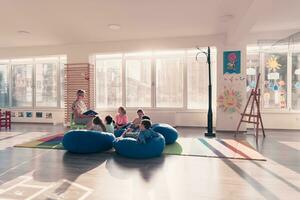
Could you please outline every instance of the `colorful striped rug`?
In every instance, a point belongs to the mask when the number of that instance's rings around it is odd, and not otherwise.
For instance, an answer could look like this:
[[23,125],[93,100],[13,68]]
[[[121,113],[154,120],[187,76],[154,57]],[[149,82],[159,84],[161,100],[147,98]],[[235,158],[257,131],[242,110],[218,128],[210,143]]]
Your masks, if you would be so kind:
[[[204,138],[178,138],[177,142],[173,144],[166,146],[163,153],[166,155],[196,156],[203,157],[207,157],[224,158],[233,159],[256,160],[266,160],[263,156],[254,149],[248,142],[244,140],[224,139],[212,138],[214,139]],[[63,134],[57,134],[38,139],[33,141],[18,145],[14,147],[36,148],[55,149],[59,149],[63,150],[64,148],[62,144]],[[108,152],[113,152],[112,150]]]
[[207,138],[178,138],[177,142],[171,145],[168,145],[165,147],[164,154],[175,155],[195,156],[206,157],[224,158],[233,159],[253,160],[257,160],[266,161],[265,157],[258,152],[245,140],[224,139],[212,138],[213,139]]
[[15,147],[32,148],[36,148],[53,149],[59,149],[63,150],[64,148],[62,144],[62,141],[64,134],[62,133],[58,134],[57,134],[44,137],[28,142],[22,144],[16,145],[15,146]]

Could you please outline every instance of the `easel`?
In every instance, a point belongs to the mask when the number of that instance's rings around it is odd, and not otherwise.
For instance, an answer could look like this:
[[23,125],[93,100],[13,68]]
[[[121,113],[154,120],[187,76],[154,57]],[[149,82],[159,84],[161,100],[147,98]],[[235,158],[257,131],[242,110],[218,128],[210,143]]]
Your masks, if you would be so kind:
[[[260,72],[258,75],[255,89],[252,89],[243,113],[241,113],[241,118],[238,125],[237,130],[235,133],[235,137],[239,130],[240,126],[242,122],[251,123],[256,124],[256,129],[255,134],[257,143],[258,139],[259,124],[261,124],[263,135],[265,138],[265,133],[261,115],[260,110],[260,98],[261,92],[260,94],[260,89],[258,89],[259,82],[260,78]],[[250,101],[252,101],[251,103],[250,114],[246,113],[249,105]],[[248,116],[248,120],[243,118],[247,118]],[[256,113],[255,115],[255,111],[256,109]],[[253,119],[253,120],[250,119],[254,118]]]

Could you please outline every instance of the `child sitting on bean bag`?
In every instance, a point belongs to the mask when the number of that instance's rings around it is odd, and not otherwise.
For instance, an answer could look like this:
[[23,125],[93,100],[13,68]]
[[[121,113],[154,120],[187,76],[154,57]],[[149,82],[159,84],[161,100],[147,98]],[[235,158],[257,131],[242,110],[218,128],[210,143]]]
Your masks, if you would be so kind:
[[106,132],[106,128],[104,124],[103,123],[103,122],[99,116],[96,116],[93,120],[93,125],[90,130],[93,130],[102,132]]
[[126,115],[126,111],[124,107],[123,108],[122,106],[118,108],[118,112],[115,118],[116,128],[116,129],[120,129],[124,127],[128,124],[128,116]]
[[132,122],[132,126],[131,124],[130,128],[137,129],[138,129],[141,122],[142,118],[144,115],[144,111],[142,109],[138,109],[137,112],[137,116]]
[[126,136],[132,137],[136,138],[138,143],[146,144],[151,139],[159,136],[157,132],[154,132],[151,128],[151,121],[147,119],[143,119],[140,124],[139,127],[139,131],[135,133],[130,132],[131,130],[130,128],[125,131],[118,139],[119,140]]
[[106,132],[113,133],[114,133],[114,125],[112,117],[109,115],[105,117],[105,124]]

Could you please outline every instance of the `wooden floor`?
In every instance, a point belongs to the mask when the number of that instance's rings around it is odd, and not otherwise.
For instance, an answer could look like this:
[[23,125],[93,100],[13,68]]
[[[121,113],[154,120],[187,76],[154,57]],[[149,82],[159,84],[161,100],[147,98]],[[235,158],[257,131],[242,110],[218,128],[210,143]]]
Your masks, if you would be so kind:
[[[14,144],[19,144],[47,134],[52,134],[64,131],[62,126],[26,124],[14,124],[12,131],[6,132],[2,129],[0,133],[0,199],[36,199],[40,200],[69,199],[121,200],[134,199],[140,200],[157,199],[167,200],[204,199],[251,199],[282,199],[295,200],[300,199],[300,131],[274,130],[266,130],[267,137],[258,139],[260,144],[256,145],[251,129],[247,134],[238,136],[245,138],[266,157],[267,161],[253,161],[183,156],[164,156],[159,158],[146,160],[137,160],[127,159],[111,154],[103,154],[81,155],[71,154],[61,150],[52,150],[17,148],[13,148]],[[204,128],[178,128],[182,137],[203,137]],[[233,134],[223,133],[216,133],[221,138],[231,138]]]

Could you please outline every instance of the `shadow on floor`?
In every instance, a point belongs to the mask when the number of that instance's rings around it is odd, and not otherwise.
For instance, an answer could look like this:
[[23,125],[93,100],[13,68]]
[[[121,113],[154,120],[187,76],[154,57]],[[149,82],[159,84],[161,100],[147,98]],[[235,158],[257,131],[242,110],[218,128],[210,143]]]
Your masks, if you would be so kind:
[[130,159],[122,157],[116,154],[112,154],[114,155],[106,161],[106,167],[110,174],[114,177],[120,179],[127,179],[133,175],[138,171],[141,177],[147,182],[151,181],[150,180],[160,168],[162,168],[166,157],[162,156],[157,158],[145,159]]
[[[72,182],[76,181],[77,178],[83,174],[87,173],[87,172],[96,168],[104,163],[107,159],[107,154],[74,154],[67,152],[65,152],[62,157],[60,156],[44,156],[40,161],[40,165],[38,169],[33,173],[33,178],[38,181],[43,182],[57,182],[64,179]],[[63,181],[62,184],[53,192],[58,196],[68,190],[71,185],[69,182]]]

